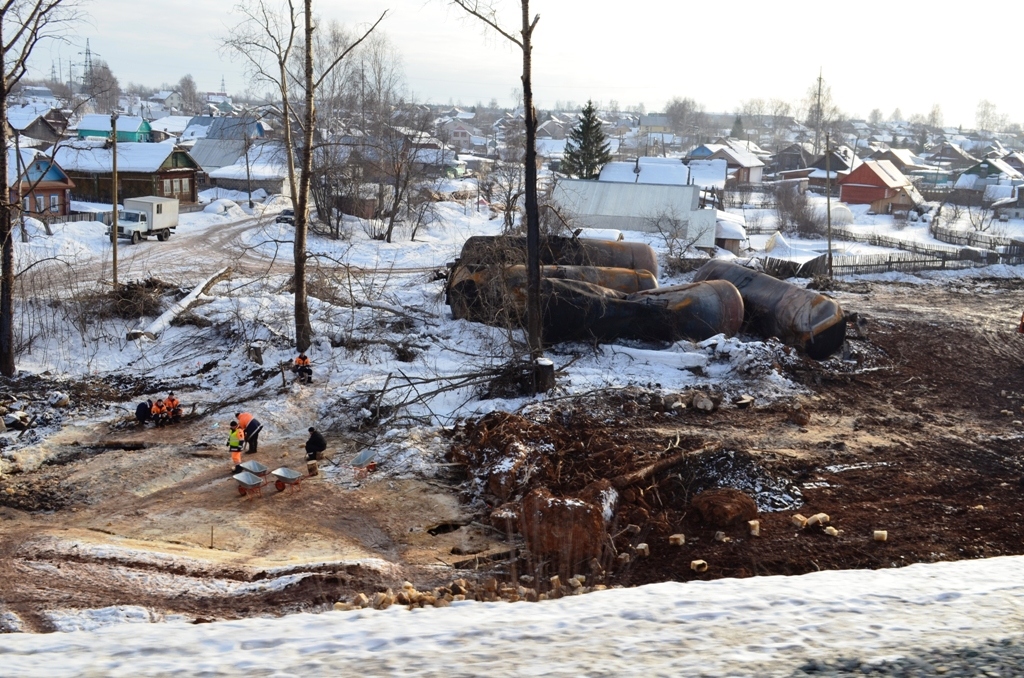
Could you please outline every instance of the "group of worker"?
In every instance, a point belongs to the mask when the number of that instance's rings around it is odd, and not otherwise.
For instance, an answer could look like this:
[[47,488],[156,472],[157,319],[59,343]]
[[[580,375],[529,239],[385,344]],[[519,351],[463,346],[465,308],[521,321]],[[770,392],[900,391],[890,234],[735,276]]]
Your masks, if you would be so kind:
[[137,421],[141,424],[151,421],[158,427],[178,422],[182,417],[182,412],[180,400],[176,398],[174,392],[169,392],[167,397],[156,401],[148,400],[138,405],[135,414]]

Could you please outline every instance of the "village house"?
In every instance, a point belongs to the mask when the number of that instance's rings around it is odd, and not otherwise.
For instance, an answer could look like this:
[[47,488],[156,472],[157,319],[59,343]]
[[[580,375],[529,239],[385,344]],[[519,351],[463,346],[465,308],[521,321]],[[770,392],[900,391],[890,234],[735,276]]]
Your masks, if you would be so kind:
[[848,204],[869,204],[873,212],[880,214],[896,212],[906,212],[923,203],[924,199],[910,181],[894,164],[887,160],[867,160],[860,163],[848,174],[838,179],[840,191],[840,200]]
[[[117,142],[129,142],[144,143],[152,141],[150,123],[142,118],[133,116],[120,116],[117,120]],[[112,130],[111,123],[111,116],[99,114],[88,114],[83,116],[77,127],[77,135],[79,139],[94,138],[109,138]]]
[[39,146],[48,147],[57,142],[60,138],[67,125],[67,120],[60,111],[46,104],[30,103],[20,106],[12,106],[8,108],[6,122],[8,130],[8,139],[16,134],[22,137],[43,142]]
[[175,91],[161,91],[148,98],[150,102],[158,104],[168,111],[172,111],[181,110],[183,104],[183,100],[181,94]]
[[[250,144],[247,153],[244,147],[234,157],[233,161],[208,172],[208,181],[210,186],[231,190],[244,192],[262,189],[269,194],[291,195],[287,159],[283,145],[279,142],[258,142]],[[242,144],[242,142],[227,140],[206,139],[202,141],[212,144]]]
[[960,146],[949,141],[945,141],[940,144],[928,150],[923,156],[930,164],[939,166],[946,169],[956,170],[965,169],[977,163],[978,159],[967,152]]
[[737,184],[762,184],[764,162],[749,151],[739,149],[732,146],[720,145],[711,155],[704,159],[713,160],[720,159],[726,161],[730,175]]
[[[118,180],[118,199],[135,197],[154,196],[177,198],[181,201],[194,203],[197,199],[196,176],[198,165],[186,151],[168,143],[161,144],[126,142],[117,144]],[[100,140],[78,140],[59,146],[54,159],[75,183],[74,199],[82,201],[108,203],[112,200],[112,172],[113,144]]]
[[12,204],[21,206],[24,213],[40,219],[68,215],[70,211],[71,192],[75,187],[74,183],[59,165],[44,154],[34,149],[22,149],[19,156],[15,149],[8,148],[8,177],[9,199]]

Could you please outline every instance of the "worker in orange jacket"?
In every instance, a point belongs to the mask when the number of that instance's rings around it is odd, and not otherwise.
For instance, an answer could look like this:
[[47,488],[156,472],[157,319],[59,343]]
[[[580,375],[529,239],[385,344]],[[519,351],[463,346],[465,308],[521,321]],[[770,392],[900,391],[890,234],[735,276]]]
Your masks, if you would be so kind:
[[156,426],[163,426],[167,421],[167,411],[165,403],[162,399],[157,399],[153,404],[151,411],[151,416]]
[[246,454],[253,454],[257,453],[258,442],[259,434],[263,428],[262,424],[254,418],[252,414],[247,412],[239,412],[235,416],[244,435],[244,439],[247,447]]
[[303,351],[294,361],[293,370],[297,375],[298,381],[305,383],[310,383],[312,380],[312,370],[310,364],[310,360]]
[[244,434],[237,421],[232,421],[229,426],[230,429],[227,443],[231,456],[233,472],[238,472],[242,459],[242,449],[245,441]]
[[179,400],[175,397],[174,392],[169,392],[168,397],[164,399],[164,403],[169,423],[175,423],[181,419],[182,413]]

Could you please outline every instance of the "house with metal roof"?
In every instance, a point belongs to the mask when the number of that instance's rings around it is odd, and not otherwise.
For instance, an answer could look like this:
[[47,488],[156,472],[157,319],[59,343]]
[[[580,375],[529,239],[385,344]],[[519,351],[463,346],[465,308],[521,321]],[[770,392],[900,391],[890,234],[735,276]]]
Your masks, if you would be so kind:
[[716,222],[716,210],[699,208],[701,187],[693,185],[672,185],[565,179],[559,179],[553,189],[552,200],[562,214],[574,227],[658,232],[666,228],[681,231],[680,237],[695,247],[711,249],[715,248]]
[[[171,143],[148,143],[126,142],[116,144],[118,171],[118,199],[135,197],[156,196],[176,198],[183,202],[197,202],[196,175],[200,168],[187,152]],[[82,201],[107,203],[112,201],[113,144],[99,140],[77,140],[57,147],[54,159],[75,183],[74,199]]]
[[[136,116],[119,116],[117,120],[117,142],[129,142],[144,143],[152,141],[150,122]],[[99,114],[87,114],[82,117],[77,126],[77,135],[80,140],[92,137],[109,138],[112,131],[111,116]]]
[[8,148],[8,173],[7,182],[10,202],[15,205],[20,205],[24,213],[40,219],[68,215],[70,211],[71,192],[75,187],[74,183],[59,165],[45,154],[34,149],[21,149],[20,154],[13,148]]
[[888,160],[866,160],[857,165],[851,172],[838,180],[840,191],[840,200],[848,204],[869,204],[874,212],[880,214],[898,211],[905,212],[924,202],[923,198],[907,177]]

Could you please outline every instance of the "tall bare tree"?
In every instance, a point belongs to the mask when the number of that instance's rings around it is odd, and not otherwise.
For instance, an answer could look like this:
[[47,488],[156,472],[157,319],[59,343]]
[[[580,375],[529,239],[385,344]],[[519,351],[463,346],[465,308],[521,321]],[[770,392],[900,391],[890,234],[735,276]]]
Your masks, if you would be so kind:
[[525,121],[525,207],[527,223],[527,334],[531,353],[534,360],[542,355],[539,248],[539,209],[537,191],[536,139],[537,118],[533,103],[532,78],[532,37],[540,16],[530,17],[529,0],[519,0],[521,12],[521,25],[518,31],[504,28],[500,22],[496,6],[490,2],[481,2],[477,0],[451,0],[452,4],[459,7],[514,44],[521,50],[523,62],[522,78]]
[[[77,4],[72,0],[3,0],[0,4],[0,120],[7,121],[8,97],[27,72],[29,60],[34,50],[41,42],[62,37],[67,26],[78,19]],[[15,356],[13,314],[14,264],[12,230],[12,204],[7,190],[0,200],[0,374],[11,378],[15,372]],[[0,177],[8,178],[8,133],[6,124],[0,124]]]
[[[226,42],[226,46],[241,55],[257,78],[276,87],[281,96],[283,115],[283,138],[286,148],[290,189],[294,205],[294,309],[297,350],[304,351],[310,347],[312,336],[306,282],[307,243],[314,135],[316,124],[316,95],[319,88],[335,69],[384,19],[386,11],[358,38],[337,54],[331,54],[323,64],[316,64],[314,57],[316,38],[311,0],[302,0],[301,15],[295,1],[251,0],[238,6],[237,11],[245,17]],[[296,47],[301,42],[302,75],[293,77],[289,70]],[[297,111],[289,94],[294,85],[301,91],[301,111]],[[299,125],[302,139],[296,148],[292,125]],[[299,156],[298,167],[295,158],[296,151]]]
[[834,103],[830,86],[825,82],[820,72],[818,77],[808,91],[806,102],[807,115],[805,124],[814,129],[815,133],[814,147],[813,151],[816,155],[821,152],[821,144],[822,136],[830,131],[833,124],[840,115],[839,107]]

